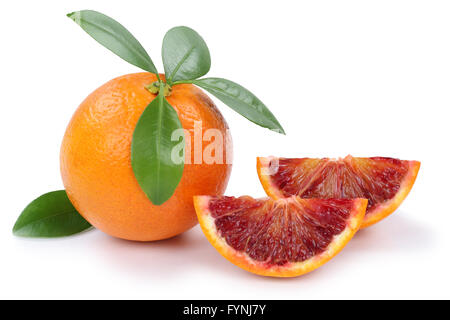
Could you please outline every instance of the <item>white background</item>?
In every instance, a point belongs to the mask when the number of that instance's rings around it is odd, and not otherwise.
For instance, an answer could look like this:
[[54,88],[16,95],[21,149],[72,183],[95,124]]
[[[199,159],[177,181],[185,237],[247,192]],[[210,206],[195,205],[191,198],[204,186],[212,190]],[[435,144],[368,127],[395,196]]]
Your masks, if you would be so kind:
[[[449,181],[449,166],[450,48],[450,3],[446,1],[209,1],[17,1],[0,3],[1,52],[0,67],[1,108],[0,127],[1,147],[0,298],[231,298],[235,299],[384,298],[449,298],[450,243]],[[116,18],[138,38],[161,71],[160,46],[165,32],[175,25],[187,25],[198,31],[208,43],[212,57],[210,76],[225,77],[243,84],[265,102],[284,126],[288,136],[282,136],[251,124],[221,103],[216,102],[229,123],[234,140],[234,166],[227,194],[264,196],[255,169],[255,156],[275,155],[287,157],[385,156],[422,161],[422,167],[412,192],[397,212],[377,225],[360,232],[336,258],[311,274],[291,279],[276,279],[260,277],[239,269],[221,257],[203,236],[199,226],[174,239],[152,243],[137,243],[114,239],[98,230],[64,239],[42,240],[15,238],[10,231],[22,208],[42,193],[62,188],[59,172],[59,148],[66,125],[80,102],[101,84],[120,75],[139,71],[100,46],[64,14],[81,9],[95,9]]]

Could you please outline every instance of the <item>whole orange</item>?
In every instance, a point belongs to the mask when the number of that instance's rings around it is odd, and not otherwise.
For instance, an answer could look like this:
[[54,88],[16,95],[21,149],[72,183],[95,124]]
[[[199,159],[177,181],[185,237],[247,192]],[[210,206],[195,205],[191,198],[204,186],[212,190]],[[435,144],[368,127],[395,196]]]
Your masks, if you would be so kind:
[[[73,116],[68,126],[62,143],[60,157],[62,179],[69,198],[79,213],[95,227],[110,235],[128,240],[147,241],[165,239],[179,234],[198,224],[193,204],[193,195],[221,195],[225,190],[231,170],[231,164],[225,163],[227,149],[224,147],[224,163],[208,164],[204,162],[197,164],[187,159],[181,180],[172,197],[160,206],[153,205],[141,189],[134,175],[131,165],[131,144],[133,132],[139,118],[146,107],[156,96],[148,91],[145,87],[158,79],[152,73],[137,73],[122,76],[108,82],[89,95],[81,104]],[[227,123],[210,98],[198,88],[190,84],[175,85],[167,99],[177,112],[183,128],[188,130],[194,138],[194,121],[201,121],[203,133],[208,129],[218,129],[225,139],[230,140]],[[191,142],[191,155],[193,159],[195,145]],[[207,147],[208,143],[203,143],[203,150]]]

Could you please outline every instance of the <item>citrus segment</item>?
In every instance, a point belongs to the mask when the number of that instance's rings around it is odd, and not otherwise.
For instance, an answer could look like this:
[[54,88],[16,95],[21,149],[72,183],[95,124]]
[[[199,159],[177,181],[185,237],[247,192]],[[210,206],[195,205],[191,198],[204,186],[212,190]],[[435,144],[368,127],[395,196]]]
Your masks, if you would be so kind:
[[302,199],[295,196],[283,199],[254,199],[248,196],[240,197],[195,196],[194,203],[198,218],[203,231],[210,242],[223,256],[236,265],[248,271],[261,275],[279,277],[289,277],[298,276],[316,269],[328,261],[343,248],[359,228],[364,216],[367,203],[367,199]]
[[260,180],[267,194],[274,198],[288,197],[292,195],[296,195],[302,198],[337,198],[341,199],[364,198],[368,199],[368,208],[362,227],[366,227],[377,222],[395,211],[408,194],[414,183],[420,167],[420,162],[381,157],[359,158],[348,156],[343,159],[279,158],[273,157],[257,159],[257,169]]

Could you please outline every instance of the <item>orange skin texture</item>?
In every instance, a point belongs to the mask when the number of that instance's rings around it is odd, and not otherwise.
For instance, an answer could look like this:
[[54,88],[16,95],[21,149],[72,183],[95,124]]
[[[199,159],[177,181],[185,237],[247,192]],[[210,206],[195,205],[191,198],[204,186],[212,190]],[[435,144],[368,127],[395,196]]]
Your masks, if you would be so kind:
[[[361,229],[371,226],[382,220],[391,214],[400,206],[411,190],[414,184],[420,168],[420,161],[409,161],[409,169],[407,174],[403,180],[398,192],[395,197],[378,206],[370,215],[366,215],[361,225]],[[257,157],[257,170],[260,181],[267,195],[272,198],[277,199],[284,197],[282,193],[272,181],[270,175],[264,174],[268,167],[270,162],[270,158]]]
[[[137,73],[122,76],[108,82],[96,90],[83,101],[74,114],[68,126],[61,146],[60,161],[62,179],[69,198],[79,213],[95,227],[112,236],[128,240],[143,241],[161,240],[175,236],[195,226],[197,221],[192,199],[197,194],[223,195],[231,172],[231,164],[185,164],[183,175],[174,195],[166,202],[160,206],[153,205],[139,186],[131,167],[131,147],[132,135],[139,118],[146,107],[156,96],[143,87],[157,80],[156,76],[150,73]],[[202,132],[210,128],[217,129],[231,141],[227,123],[210,98],[198,88],[190,84],[181,84],[173,87],[173,91],[167,99],[177,112],[183,128],[190,131],[192,142],[194,135],[194,121],[202,121]],[[193,163],[194,143],[191,144],[191,163]],[[203,150],[210,143],[203,141]],[[222,158],[226,160],[226,147]]]
[[210,196],[195,196],[194,203],[200,225],[204,234],[212,245],[222,256],[235,265],[247,271],[258,275],[272,277],[295,277],[303,275],[316,269],[328,262],[342,250],[353,237],[360,227],[364,217],[368,201],[365,199],[354,199],[354,205],[348,219],[346,228],[338,235],[333,240],[325,251],[302,262],[292,262],[282,266],[272,265],[268,265],[264,262],[256,261],[252,259],[244,253],[238,251],[227,244],[226,240],[222,238],[216,228],[214,221],[208,208]]

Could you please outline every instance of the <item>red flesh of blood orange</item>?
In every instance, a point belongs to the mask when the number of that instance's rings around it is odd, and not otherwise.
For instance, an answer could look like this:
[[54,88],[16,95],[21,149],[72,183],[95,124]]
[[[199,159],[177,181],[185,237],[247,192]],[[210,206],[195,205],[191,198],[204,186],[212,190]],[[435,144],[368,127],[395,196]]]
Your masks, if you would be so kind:
[[198,218],[203,231],[210,242],[223,256],[236,265],[248,271],[265,276],[288,277],[297,276],[311,271],[324,264],[339,252],[348,242],[359,228],[364,216],[367,204],[367,199],[302,199],[296,196],[284,199],[254,199],[247,196],[238,198],[228,197],[196,196],[194,202]]

